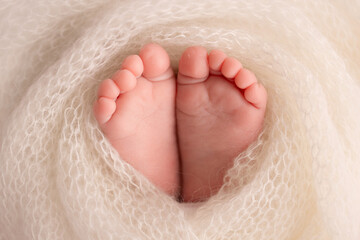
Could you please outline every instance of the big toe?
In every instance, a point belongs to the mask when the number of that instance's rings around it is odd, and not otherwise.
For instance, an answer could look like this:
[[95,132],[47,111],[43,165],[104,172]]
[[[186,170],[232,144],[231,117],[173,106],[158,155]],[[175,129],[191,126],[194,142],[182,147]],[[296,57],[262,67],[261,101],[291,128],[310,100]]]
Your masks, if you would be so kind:
[[183,84],[191,84],[205,81],[209,75],[209,69],[208,56],[207,52],[205,48],[200,46],[193,46],[195,47],[190,47],[185,50],[180,59],[179,64],[178,83]]
[[144,68],[143,72],[143,76],[149,80],[155,81],[166,80],[173,76],[173,72],[170,66],[170,60],[168,55],[166,51],[159,45],[154,43],[151,43],[144,46],[140,51],[139,55],[143,62]]

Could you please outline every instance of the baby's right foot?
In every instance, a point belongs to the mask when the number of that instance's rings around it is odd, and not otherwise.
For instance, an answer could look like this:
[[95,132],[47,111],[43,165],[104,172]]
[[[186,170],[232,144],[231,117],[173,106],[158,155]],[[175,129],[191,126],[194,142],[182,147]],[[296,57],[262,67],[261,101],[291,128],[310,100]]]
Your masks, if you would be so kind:
[[176,84],[168,55],[163,48],[155,44],[148,44],[142,48],[139,55],[131,55],[124,60],[121,70],[117,71],[111,79],[107,79],[102,82],[98,91],[98,98],[94,105],[94,115],[105,135],[121,157],[149,179],[154,184],[171,195],[176,195],[179,189],[179,167],[176,137],[175,116],[175,90]]
[[222,52],[217,50],[212,51],[209,56],[203,47],[191,47],[184,52],[179,63],[179,72],[177,80],[177,97],[176,102],[179,151],[181,156],[183,181],[182,186],[182,196],[185,201],[201,201],[216,193],[223,183],[223,178],[226,172],[233,164],[233,159],[251,143],[256,139],[261,130],[264,117],[267,96],[265,88],[258,83],[253,73],[248,70],[242,68],[240,62],[233,58],[229,58]]

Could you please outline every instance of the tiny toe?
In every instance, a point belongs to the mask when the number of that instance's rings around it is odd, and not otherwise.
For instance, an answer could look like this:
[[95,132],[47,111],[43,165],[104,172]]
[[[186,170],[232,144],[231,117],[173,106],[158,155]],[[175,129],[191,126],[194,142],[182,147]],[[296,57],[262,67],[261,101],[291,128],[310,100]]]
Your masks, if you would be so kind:
[[266,107],[267,99],[267,94],[266,90],[262,84],[258,83],[255,83],[245,89],[244,94],[245,99],[257,108],[262,109]]
[[169,70],[170,66],[170,60],[168,55],[166,51],[158,44],[151,43],[144,46],[140,51],[139,55],[143,63],[144,68],[143,69],[143,76],[149,80],[155,81],[166,80],[170,78],[173,74],[172,69]]
[[224,61],[221,68],[221,72],[226,78],[231,79],[235,78],[235,77],[238,73],[242,67],[242,64],[236,59],[231,57],[227,57]]
[[242,68],[238,73],[235,78],[235,83],[240,89],[244,89],[257,82],[257,80],[254,74],[250,71],[248,69]]
[[225,53],[219,50],[212,50],[209,55],[209,63],[210,73],[216,75],[221,75],[221,68],[225,59],[227,57]]
[[180,59],[179,64],[179,71],[177,81],[181,84],[191,84],[205,81],[209,75],[209,71],[208,56],[207,52],[205,48],[200,46],[193,46],[195,47],[190,47],[185,50]]
[[126,69],[124,69],[116,72],[112,77],[112,78],[120,90],[121,93],[124,93],[129,91],[135,88],[137,80],[133,73]]
[[121,69],[126,69],[133,73],[135,77],[139,78],[142,74],[144,69],[143,63],[141,59],[138,55],[131,55],[127,57],[126,57],[121,66]]
[[116,107],[116,105],[115,101],[112,100],[105,97],[100,97],[95,103],[93,108],[95,117],[99,124],[101,125],[106,123],[111,117],[115,111]]
[[115,100],[118,96],[120,93],[120,91],[118,87],[114,82],[112,79],[105,79],[100,85],[98,91],[98,97],[104,97]]

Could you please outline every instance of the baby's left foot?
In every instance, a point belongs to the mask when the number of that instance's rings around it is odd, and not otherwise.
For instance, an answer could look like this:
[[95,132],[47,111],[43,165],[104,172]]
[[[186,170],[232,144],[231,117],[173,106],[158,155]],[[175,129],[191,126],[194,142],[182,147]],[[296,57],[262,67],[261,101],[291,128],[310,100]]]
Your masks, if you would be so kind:
[[98,98],[94,105],[94,114],[102,130],[109,141],[118,152],[120,156],[162,190],[171,195],[176,196],[179,188],[178,170],[179,166],[175,127],[175,79],[168,55],[162,47],[156,44],[147,44],[142,49],[139,55],[132,55],[127,57],[122,64],[122,69],[116,72],[112,78],[104,80],[101,84],[98,91]]
[[232,166],[234,158],[258,137],[261,130],[266,106],[267,96],[265,88],[258,83],[254,74],[241,66],[240,62],[233,58],[227,57],[222,51],[214,50],[208,55],[206,50],[202,47],[190,47],[183,54],[179,63],[179,72],[177,80],[177,89],[176,108],[179,150],[182,161],[182,196],[185,201],[200,201],[206,199],[219,190],[223,183],[223,178],[227,170]]

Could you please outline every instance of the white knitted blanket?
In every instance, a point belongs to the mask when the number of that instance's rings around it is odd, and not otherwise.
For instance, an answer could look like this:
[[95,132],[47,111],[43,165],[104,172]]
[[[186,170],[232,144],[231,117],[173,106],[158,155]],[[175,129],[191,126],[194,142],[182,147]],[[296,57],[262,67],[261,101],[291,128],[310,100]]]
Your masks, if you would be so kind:
[[[360,240],[360,13],[360,1],[322,0],[311,1],[281,0],[224,0],[173,0],[132,1],[100,0],[15,0],[0,0],[0,240],[25,239],[136,239],[193,240],[223,239],[262,240],[317,239]],[[209,49],[219,48],[242,61],[244,66],[252,70],[268,90],[269,100],[263,133],[251,147],[237,159],[226,177],[226,182],[221,191],[206,202],[195,205],[179,203],[160,191],[121,158],[102,135],[91,112],[98,83],[116,71],[125,56],[137,53],[144,43],[157,42],[168,51],[175,70],[182,51],[190,45],[202,45]]]

